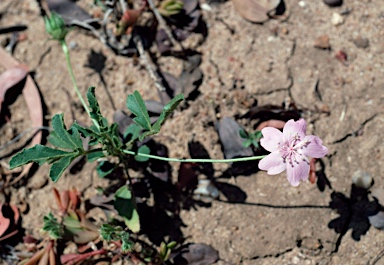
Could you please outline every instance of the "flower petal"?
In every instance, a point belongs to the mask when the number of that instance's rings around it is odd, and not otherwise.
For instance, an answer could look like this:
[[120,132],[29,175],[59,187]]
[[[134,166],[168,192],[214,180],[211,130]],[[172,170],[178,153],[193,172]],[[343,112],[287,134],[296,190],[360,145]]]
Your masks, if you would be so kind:
[[279,143],[284,141],[283,133],[277,129],[272,127],[266,127],[261,130],[263,137],[260,141],[261,146],[268,151],[271,152],[277,151],[277,147]]
[[315,158],[320,158],[325,156],[328,152],[328,148],[322,145],[322,140],[318,137],[313,135],[309,135],[304,138],[303,142],[307,142],[310,144],[306,144],[301,150],[301,152],[303,155]]
[[303,160],[298,160],[297,163],[293,164],[293,166],[289,164],[287,166],[287,178],[289,182],[292,186],[298,186],[300,182],[300,180],[304,181],[308,179],[310,168],[310,166],[308,162]]
[[260,160],[258,165],[260,170],[266,170],[268,175],[274,175],[278,174],[282,172],[286,169],[286,163],[284,163],[282,158],[280,154],[277,152],[273,152],[275,153],[271,153],[267,156],[261,160]]
[[306,135],[306,123],[304,119],[300,119],[296,122],[292,119],[288,121],[287,122],[283,129],[283,133],[285,137],[285,139],[289,141],[291,140],[293,136],[298,135],[302,141]]

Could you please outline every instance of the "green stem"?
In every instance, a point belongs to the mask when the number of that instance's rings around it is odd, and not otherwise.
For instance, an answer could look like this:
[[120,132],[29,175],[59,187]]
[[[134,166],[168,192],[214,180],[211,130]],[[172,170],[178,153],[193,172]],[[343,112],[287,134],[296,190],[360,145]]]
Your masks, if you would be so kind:
[[153,155],[138,153],[131,151],[127,150],[123,150],[124,154],[135,155],[155,159],[170,162],[185,162],[206,163],[222,163],[241,162],[248,161],[259,160],[267,156],[263,155],[265,156],[257,156],[247,157],[228,159],[184,159],[170,158]]
[[[82,95],[81,94],[76,81],[71,64],[70,60],[70,56],[67,44],[66,44],[65,40],[61,40],[63,41],[60,41],[63,51],[65,55],[68,69],[69,72],[76,92],[83,106],[89,117],[91,117],[90,112],[90,110],[87,105]],[[95,120],[93,119],[91,119],[96,128],[99,128],[99,126]]]
[[68,69],[69,73],[70,73],[71,79],[74,85],[75,90],[84,108],[89,116],[90,116],[90,111],[84,99],[81,94],[76,81],[71,64],[70,59],[69,50],[65,40],[60,41],[62,48],[65,55]]

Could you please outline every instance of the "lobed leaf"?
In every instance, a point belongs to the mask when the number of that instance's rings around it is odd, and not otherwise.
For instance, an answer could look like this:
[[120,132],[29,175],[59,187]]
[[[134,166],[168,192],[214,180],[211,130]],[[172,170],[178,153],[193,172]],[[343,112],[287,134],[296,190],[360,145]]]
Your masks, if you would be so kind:
[[87,154],[86,157],[88,161],[89,162],[93,162],[100,158],[106,157],[105,156],[105,155],[103,151],[101,150],[99,151],[97,151]]
[[103,239],[107,241],[115,241],[122,240],[122,244],[121,248],[123,252],[131,250],[134,244],[130,238],[130,234],[127,232],[123,230],[121,226],[114,226],[107,224],[102,224],[101,228],[100,229],[100,234]]
[[123,140],[124,139],[128,141],[132,141],[132,142],[138,138],[141,130],[141,127],[137,124],[134,123],[130,125],[125,129],[123,136]]
[[[101,132],[102,132],[106,129],[107,123],[106,125],[106,120],[102,115],[100,109],[100,107],[95,94],[95,87],[90,87],[88,90],[87,94],[87,98],[89,103],[90,109],[90,113],[91,119],[95,121],[96,124],[98,124],[100,131]],[[96,130],[98,129],[96,128],[95,128]]]
[[52,214],[53,213],[49,213],[49,214],[43,217],[44,224],[43,226],[43,230],[48,232],[50,236],[54,239],[57,239],[61,238],[63,232],[62,229],[61,225],[59,224],[57,220]]
[[80,125],[76,122],[74,122],[72,126],[73,127],[75,127],[78,131],[82,133],[84,137],[96,137],[100,135],[96,132],[97,131],[90,129],[92,128],[86,128]]
[[165,105],[161,114],[160,115],[160,116],[153,126],[153,130],[157,133],[161,130],[160,129],[161,126],[169,116],[177,107],[180,103],[180,102],[184,100],[184,98],[183,94],[180,94],[175,97],[167,104]]
[[151,124],[148,112],[144,102],[141,96],[138,91],[135,91],[135,92],[127,97],[127,101],[126,104],[128,109],[136,116],[133,120],[138,124],[145,129],[149,131],[151,130]]
[[122,244],[121,248],[123,252],[128,252],[132,250],[134,246],[134,243],[131,239],[130,241],[130,236],[128,232],[122,231],[120,234],[122,242]]
[[67,130],[64,123],[63,114],[56,114],[52,119],[52,123],[53,131],[50,135],[49,140],[52,144],[58,147],[66,149],[74,149],[78,148],[83,149],[82,140],[81,140],[79,132],[75,126],[71,127],[70,131]]
[[76,157],[80,155],[77,153],[72,153],[71,155],[65,156],[61,158],[52,164],[49,175],[52,181],[57,182],[65,170]]
[[35,162],[39,164],[40,165],[48,161],[49,160],[53,161],[72,154],[69,152],[54,149],[38,144],[31,148],[25,149],[24,149],[19,153],[12,157],[9,164],[11,169],[33,162]]
[[102,224],[101,228],[100,229],[100,234],[102,238],[103,239],[107,241],[117,240],[121,239],[116,235],[123,230],[122,229],[120,226],[113,226],[109,224]]

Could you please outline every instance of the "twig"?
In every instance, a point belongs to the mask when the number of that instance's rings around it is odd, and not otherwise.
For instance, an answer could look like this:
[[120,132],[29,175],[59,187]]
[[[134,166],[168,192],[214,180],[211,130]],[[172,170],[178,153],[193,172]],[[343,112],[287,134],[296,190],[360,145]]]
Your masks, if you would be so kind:
[[180,46],[182,51],[183,50],[184,50],[182,45],[174,38],[172,33],[168,26],[156,7],[153,2],[153,0],[147,0],[147,4],[148,3],[150,8],[154,14],[156,18],[159,23],[159,27],[163,29],[167,35],[173,46],[176,47]]
[[39,130],[51,130],[51,128],[50,127],[42,126],[40,127],[33,127],[26,130],[22,132],[16,136],[12,139],[1,146],[0,147],[0,151],[4,150],[5,149],[9,146],[13,144],[23,137],[23,136],[32,131],[35,133]]
[[128,6],[125,0],[121,0],[119,1],[122,9],[122,10],[123,15],[126,11],[128,7]]
[[105,43],[105,40],[102,40],[102,36],[100,36],[99,32],[92,26],[89,24],[93,22],[97,22],[100,20],[98,19],[92,19],[83,21],[79,21],[79,20],[74,19],[70,21],[70,22],[71,27],[73,25],[81,27],[85,29],[87,29],[91,31],[95,36],[95,37],[99,38],[102,42],[103,43]]
[[166,89],[162,84],[162,80],[153,67],[152,63],[148,60],[150,60],[150,56],[148,56],[146,51],[144,49],[142,41],[140,37],[140,36],[137,35],[133,37],[134,42],[139,53],[142,62],[145,66],[151,78],[154,80],[156,88],[158,89],[159,96],[162,103],[164,103],[163,94],[163,92],[167,90]]

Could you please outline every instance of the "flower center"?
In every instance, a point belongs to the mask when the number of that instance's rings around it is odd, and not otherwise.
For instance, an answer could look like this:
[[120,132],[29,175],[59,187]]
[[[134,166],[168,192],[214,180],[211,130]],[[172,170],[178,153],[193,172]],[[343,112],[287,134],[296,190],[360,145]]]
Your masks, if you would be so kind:
[[301,141],[300,137],[297,133],[289,139],[283,142],[279,142],[277,148],[283,159],[283,162],[286,163],[288,162],[293,168],[295,164],[298,165],[300,160],[305,162],[309,164],[309,160],[306,156],[302,154],[302,149],[306,148],[310,143],[310,141]]

